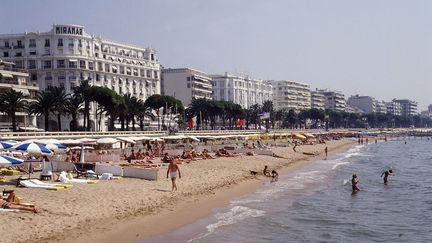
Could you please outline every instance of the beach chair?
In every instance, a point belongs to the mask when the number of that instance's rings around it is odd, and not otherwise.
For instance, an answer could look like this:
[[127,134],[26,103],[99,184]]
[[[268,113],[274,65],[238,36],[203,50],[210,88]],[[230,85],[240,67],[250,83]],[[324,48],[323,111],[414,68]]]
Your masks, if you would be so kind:
[[69,176],[64,172],[62,172],[59,176],[58,180],[63,183],[73,184],[71,183],[82,184],[94,184],[98,182],[94,180],[81,179],[75,178],[74,179],[71,175]]
[[74,171],[77,175],[76,178],[84,177],[85,178],[98,178],[98,175],[93,171],[92,170],[78,169],[74,163]]

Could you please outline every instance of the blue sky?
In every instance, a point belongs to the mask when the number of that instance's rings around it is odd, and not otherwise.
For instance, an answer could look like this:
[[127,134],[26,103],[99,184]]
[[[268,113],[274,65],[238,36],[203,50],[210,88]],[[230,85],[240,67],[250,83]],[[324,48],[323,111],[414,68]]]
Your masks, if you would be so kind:
[[2,11],[0,18],[0,33],[18,33],[26,31],[48,31],[53,24],[84,24],[86,32],[118,41],[157,48],[160,63],[165,67],[191,67],[210,73],[236,72],[248,74],[261,79],[281,79],[301,81],[311,84],[311,88],[327,88],[339,90],[349,96],[353,94],[370,95],[379,99],[406,98],[417,100],[422,111],[432,102],[430,93],[432,89],[432,1],[366,0],[361,1],[337,0],[299,0],[295,1],[285,0],[220,0],[216,1],[196,0],[146,0],[139,1],[125,0],[121,1],[95,0],[54,1],[48,0],[29,1],[17,0],[0,0]]

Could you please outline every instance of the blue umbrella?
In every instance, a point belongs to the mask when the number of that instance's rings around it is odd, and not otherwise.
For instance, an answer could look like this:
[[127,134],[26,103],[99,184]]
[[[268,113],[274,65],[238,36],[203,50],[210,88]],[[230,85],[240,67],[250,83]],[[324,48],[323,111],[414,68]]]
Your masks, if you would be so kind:
[[47,144],[44,146],[54,152],[63,151],[67,149],[67,146],[66,146],[62,144],[54,143],[49,143],[51,144]]
[[52,151],[47,148],[43,145],[34,143],[22,143],[12,147],[14,150],[19,151],[26,152],[30,154],[43,155],[51,155],[52,153]]
[[4,166],[8,166],[17,164],[21,164],[23,161],[23,160],[8,156],[0,155],[0,165]]
[[4,142],[0,142],[0,150],[2,150],[10,148],[13,146],[12,144]]

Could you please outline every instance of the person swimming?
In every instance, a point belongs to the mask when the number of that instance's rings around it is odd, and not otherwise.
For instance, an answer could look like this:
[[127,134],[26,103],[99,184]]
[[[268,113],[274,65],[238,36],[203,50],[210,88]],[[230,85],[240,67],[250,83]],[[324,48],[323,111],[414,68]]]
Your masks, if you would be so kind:
[[351,179],[352,185],[352,192],[355,193],[361,190],[360,189],[358,186],[359,182],[359,181],[356,174],[353,174],[352,177],[352,181]]
[[392,169],[388,170],[387,170],[382,173],[381,176],[382,178],[384,175],[383,181],[384,179],[384,184],[387,184],[388,182],[388,177],[389,175],[393,175],[393,173]]

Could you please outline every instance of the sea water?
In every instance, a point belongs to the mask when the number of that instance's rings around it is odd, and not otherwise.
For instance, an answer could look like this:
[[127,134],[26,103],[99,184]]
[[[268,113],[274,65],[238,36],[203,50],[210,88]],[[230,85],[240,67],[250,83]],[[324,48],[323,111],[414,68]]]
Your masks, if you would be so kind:
[[[254,193],[231,201],[228,207],[215,210],[210,216],[165,235],[149,239],[149,242],[191,242],[195,243],[208,242],[373,242],[432,242],[432,140],[416,138],[405,141],[392,141],[355,146],[347,151],[310,164],[301,169],[280,176],[277,182],[268,182]],[[354,172],[358,175],[360,191],[352,196],[351,177]],[[389,183],[385,186],[381,177],[382,172],[392,168],[394,175],[389,177]]]

